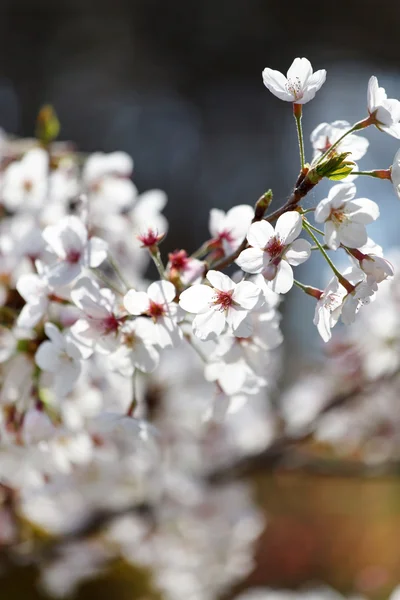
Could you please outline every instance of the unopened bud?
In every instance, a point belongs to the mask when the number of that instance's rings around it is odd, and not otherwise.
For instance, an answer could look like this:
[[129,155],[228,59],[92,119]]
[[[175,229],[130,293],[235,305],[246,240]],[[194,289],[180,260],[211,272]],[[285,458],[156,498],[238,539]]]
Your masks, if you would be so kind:
[[255,207],[255,211],[254,222],[262,219],[266,211],[269,207],[272,201],[273,197],[273,193],[271,189],[270,189],[260,197],[256,203]]
[[40,110],[37,117],[36,126],[36,136],[39,141],[46,145],[47,145],[53,141],[58,137],[60,130],[60,123],[58,119],[57,115],[54,109],[51,105],[44,105]]
[[335,154],[331,156],[326,160],[321,163],[316,165],[312,170],[321,178],[326,177],[332,180],[340,180],[345,178],[350,175],[356,163],[346,158],[352,153],[348,152],[345,152],[338,155]]

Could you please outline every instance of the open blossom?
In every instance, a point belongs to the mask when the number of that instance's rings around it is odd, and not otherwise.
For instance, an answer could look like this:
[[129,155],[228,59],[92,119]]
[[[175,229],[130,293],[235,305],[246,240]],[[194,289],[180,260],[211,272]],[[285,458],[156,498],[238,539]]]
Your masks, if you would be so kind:
[[362,306],[370,303],[378,288],[376,280],[369,278],[362,270],[355,268],[344,271],[344,275],[348,281],[354,285],[354,290],[350,293],[341,285],[335,276],[331,279],[317,303],[314,318],[314,322],[323,340],[326,342],[331,338],[331,330],[336,324],[340,317],[344,324],[348,325],[353,322],[357,313]]
[[45,332],[49,340],[42,343],[39,347],[35,355],[35,363],[44,371],[48,371],[54,375],[54,385],[56,394],[60,396],[65,396],[72,390],[81,372],[81,354],[78,348],[68,334],[63,334],[53,323],[45,323]]
[[368,110],[370,114],[374,119],[377,128],[389,134],[398,139],[400,139],[400,101],[393,99],[388,99],[384,88],[379,87],[378,81],[376,77],[372,76],[369,81],[368,88]]
[[399,198],[400,198],[400,149],[399,149],[396,154],[393,160],[393,163],[391,169],[391,179],[396,193]]
[[307,58],[296,58],[287,72],[287,78],[280,72],[269,68],[265,68],[262,73],[264,85],[276,96],[282,100],[300,104],[304,104],[313,99],[316,93],[321,87],[325,81],[326,77],[326,70],[322,69],[313,73],[312,65]]
[[372,278],[376,283],[380,283],[385,280],[393,277],[394,273],[394,269],[390,262],[381,256],[371,254],[367,254],[360,262],[360,267],[371,281]]
[[44,229],[43,234],[44,239],[55,256],[56,260],[49,265],[46,270],[46,276],[50,284],[54,286],[58,286],[65,285],[69,283],[80,275],[84,267],[97,267],[104,261],[107,256],[107,243],[103,240],[96,237],[88,238],[88,232],[81,220],[75,216],[67,216],[61,220],[58,224],[49,226]]
[[150,284],[147,292],[129,290],[124,297],[124,306],[129,313],[135,315],[145,315],[152,318],[153,336],[154,341],[162,348],[170,346],[176,346],[182,340],[182,333],[177,325],[177,321],[179,317],[178,305],[173,301],[176,295],[175,287],[171,282],[165,281],[157,281]]
[[18,326],[29,328],[33,327],[43,318],[48,308],[49,302],[49,294],[52,292],[47,280],[39,275],[29,273],[20,276],[16,284],[16,288],[18,292],[26,302],[19,315],[17,320]]
[[84,345],[103,353],[108,353],[115,350],[118,339],[118,334],[121,321],[119,317],[116,313],[116,299],[114,293],[107,288],[100,288],[96,281],[86,277],[80,279],[71,292],[71,299],[75,304],[83,313],[82,318],[78,319],[71,328],[71,334]]
[[[314,152],[313,161],[315,161],[323,154],[328,151],[333,144],[347,131],[352,127],[347,121],[338,120],[331,123],[322,123],[315,128],[311,134],[310,138]],[[334,152],[338,154],[346,152],[351,152],[351,160],[356,161],[362,158],[365,154],[369,146],[369,142],[367,138],[354,134],[347,135],[335,148]]]
[[14,211],[22,207],[24,210],[41,208],[46,197],[48,186],[48,155],[46,151],[40,148],[34,148],[26,153],[23,158],[19,161],[12,162],[5,171],[4,176],[2,192],[2,201],[8,210]]
[[144,317],[139,317],[136,319],[126,323],[122,326],[120,340],[121,345],[116,352],[109,357],[112,368],[127,377],[131,377],[136,369],[146,373],[152,372],[158,366],[159,360],[159,353],[153,344],[158,344],[158,339],[151,320]]
[[315,221],[318,223],[325,223],[325,234],[324,239],[326,244],[331,248],[335,250],[339,247],[341,243],[352,248],[357,248],[363,245],[367,242],[367,234],[365,226],[375,220],[379,217],[379,206],[374,202],[365,198],[354,199],[356,192],[356,187],[351,183],[346,184],[340,184],[333,186],[329,192],[328,197],[320,201],[315,210]]
[[212,239],[208,247],[214,248],[218,251],[222,252],[226,255],[235,251],[239,246],[243,240],[254,216],[254,209],[249,205],[238,205],[225,212],[219,209],[211,209],[209,220],[209,228]]
[[247,239],[250,247],[241,252],[236,262],[244,271],[254,274],[261,273],[275,292],[280,293],[287,293],[293,285],[293,272],[290,265],[296,266],[307,260],[311,253],[311,244],[303,239],[295,239],[300,235],[302,228],[302,217],[297,211],[290,211],[280,216],[276,223],[275,229],[268,221],[261,221],[251,224],[247,234]]
[[228,324],[236,336],[247,337],[252,333],[252,324],[248,317],[250,311],[260,304],[261,292],[256,285],[248,281],[243,281],[237,284],[229,277],[217,271],[210,270],[206,277],[211,285],[196,284],[181,293],[179,303],[184,310],[197,315],[193,321],[193,333],[201,339],[206,340],[220,335]]

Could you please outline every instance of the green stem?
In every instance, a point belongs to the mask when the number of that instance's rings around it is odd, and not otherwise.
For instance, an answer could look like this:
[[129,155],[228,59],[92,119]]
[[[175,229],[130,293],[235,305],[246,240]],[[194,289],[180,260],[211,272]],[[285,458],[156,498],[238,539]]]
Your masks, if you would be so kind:
[[315,232],[319,234],[320,235],[324,236],[326,234],[323,231],[317,228],[307,221],[308,226]]
[[165,279],[165,272],[158,247],[154,248],[156,249],[150,251],[150,254],[156,267],[161,279]]
[[299,148],[300,155],[301,169],[303,171],[305,163],[304,152],[304,146],[302,126],[301,122],[302,116],[302,105],[294,103],[293,106],[293,112],[296,123],[297,132]]
[[317,288],[303,284],[297,280],[294,279],[294,284],[301,289],[308,295],[312,296],[318,299],[320,299],[323,294],[323,291]]
[[202,257],[209,252],[209,241],[208,241],[204,243],[198,248],[198,249],[191,254],[191,258],[195,258],[197,259]]
[[119,267],[114,258],[110,255],[108,255],[108,259],[110,264],[118,277],[126,289],[130,289],[131,286],[128,283],[124,277]]
[[97,268],[92,268],[91,270],[93,271],[97,278],[101,280],[104,283],[111,289],[116,293],[121,296],[124,296],[124,292],[122,292],[115,286],[113,282],[109,279]]
[[338,270],[326,252],[323,246],[313,232],[312,227],[304,218],[303,221],[303,227],[308,233],[318,247],[323,256],[343,287],[350,293],[354,291],[354,287]]

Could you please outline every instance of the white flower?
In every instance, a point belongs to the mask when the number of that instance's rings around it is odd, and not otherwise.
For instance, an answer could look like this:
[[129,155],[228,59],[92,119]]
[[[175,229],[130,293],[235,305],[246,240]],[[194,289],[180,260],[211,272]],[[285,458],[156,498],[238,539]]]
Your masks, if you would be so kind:
[[226,255],[230,254],[236,250],[244,239],[248,229],[254,216],[254,208],[249,205],[239,205],[232,208],[226,213],[219,209],[211,209],[209,220],[209,228],[212,238],[209,247],[221,252],[221,251]]
[[88,238],[88,233],[82,221],[77,216],[68,216],[63,219],[57,224],[46,227],[43,232],[43,237],[54,254],[57,260],[46,268],[46,276],[49,282],[53,286],[59,286],[68,284],[74,279],[79,276],[84,267],[98,267],[105,259],[107,255],[107,243],[101,239],[96,237]]
[[262,273],[273,291],[280,293],[287,293],[293,285],[293,272],[290,265],[296,266],[307,260],[311,253],[311,244],[303,239],[295,239],[300,235],[302,228],[302,218],[298,212],[290,211],[280,216],[276,223],[275,229],[266,221],[260,221],[252,224],[248,231],[247,237],[250,247],[244,250],[235,262],[245,271],[251,273]]
[[25,209],[40,209],[47,194],[48,182],[48,155],[46,151],[40,148],[34,148],[26,153],[20,161],[16,161],[10,164],[5,170],[4,175],[2,194],[2,200],[7,209],[12,211],[17,210],[22,207]]
[[350,183],[334,185],[329,192],[328,197],[320,201],[316,208],[314,216],[317,223],[325,223],[325,234],[324,239],[326,244],[331,248],[335,250],[339,247],[341,243],[352,248],[357,248],[363,245],[367,242],[367,234],[365,226],[375,220],[379,217],[379,208],[376,203],[366,198],[354,199],[356,192],[356,188],[354,184]]
[[168,230],[168,222],[165,216],[161,212],[167,204],[167,196],[164,191],[157,189],[153,189],[145,192],[136,197],[134,206],[127,215],[132,225],[132,235],[139,235],[144,233],[151,229],[160,235],[165,234]]
[[250,311],[260,304],[261,292],[256,285],[248,281],[243,281],[237,284],[227,276],[217,271],[211,270],[206,276],[212,287],[201,284],[194,285],[181,293],[179,303],[184,310],[197,315],[193,321],[193,333],[202,340],[206,340],[221,334],[227,324],[231,327],[234,334],[241,337],[248,337],[252,331],[252,326],[250,321],[246,319]]
[[380,283],[386,279],[392,278],[394,274],[394,269],[390,262],[383,257],[371,254],[367,254],[364,259],[360,261],[360,267],[364,272],[367,276],[369,280],[374,280],[378,283]]
[[35,274],[22,274],[19,278],[16,284],[16,288],[18,292],[22,297],[26,303],[18,316],[17,323],[20,327],[32,328],[41,320],[47,311],[49,303],[49,295],[51,291],[47,280],[39,275]]
[[68,335],[63,334],[53,323],[45,323],[45,332],[49,340],[42,343],[39,347],[35,355],[35,363],[43,370],[54,374],[55,391],[58,396],[65,396],[71,391],[81,372],[81,353]]
[[[347,121],[338,120],[331,123],[322,123],[316,127],[311,134],[310,138],[314,151],[313,161],[315,161],[323,154],[328,151],[331,146],[347,131],[352,127]],[[361,159],[365,154],[369,146],[369,142],[367,138],[353,134],[348,135],[335,147],[334,152],[338,154],[345,152],[351,152],[351,159],[355,161]]]
[[326,70],[323,69],[313,73],[311,63],[305,58],[296,58],[287,72],[287,78],[280,72],[269,68],[265,68],[262,73],[264,85],[276,96],[282,100],[292,102],[299,104],[304,104],[313,99],[316,93],[321,87],[325,81],[326,77]]
[[400,102],[395,99],[388,99],[384,88],[379,87],[377,78],[373,76],[369,79],[368,90],[368,110],[370,114],[374,119],[374,123],[377,128],[389,134],[398,139],[400,139]]
[[391,179],[396,193],[399,198],[400,198],[400,149],[399,149],[396,154],[393,160],[393,163],[391,169]]
[[71,328],[71,333],[77,340],[85,345],[104,353],[109,353],[115,350],[118,339],[118,334],[121,321],[115,313],[116,299],[112,291],[106,288],[101,289],[97,283],[88,277],[83,277],[77,283],[71,292],[71,300],[84,312],[84,317],[78,320]]
[[158,339],[155,335],[153,324],[150,319],[139,317],[133,321],[125,323],[121,330],[121,345],[116,352],[109,357],[112,368],[127,377],[131,377],[135,369],[139,370],[146,373],[152,372],[158,366],[159,360],[159,354],[153,344],[158,343]]
[[177,325],[178,311],[178,306],[173,301],[176,295],[176,291],[174,286],[171,282],[165,281],[156,281],[151,284],[146,292],[129,290],[124,297],[124,306],[129,313],[135,315],[145,315],[152,318],[152,323],[154,335],[153,340],[162,348],[170,346],[176,346],[182,340],[182,333]]

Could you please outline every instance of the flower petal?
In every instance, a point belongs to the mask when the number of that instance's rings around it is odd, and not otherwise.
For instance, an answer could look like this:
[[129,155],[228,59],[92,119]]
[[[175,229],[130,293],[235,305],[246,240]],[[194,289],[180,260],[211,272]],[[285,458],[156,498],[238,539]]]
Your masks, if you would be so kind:
[[300,234],[302,229],[302,218],[300,214],[296,211],[291,211],[285,213],[279,217],[276,223],[275,230],[275,235],[278,235],[284,244],[287,245],[294,241]]
[[175,287],[171,282],[167,281],[155,281],[148,287],[147,293],[150,299],[159,304],[168,303],[172,302],[176,295],[176,291]]
[[281,294],[285,294],[292,288],[294,279],[293,275],[293,271],[290,265],[286,260],[282,260],[279,264],[277,268],[276,276],[270,283],[271,289],[277,293]]
[[179,303],[182,309],[190,313],[195,313],[195,314],[206,311],[209,307],[212,301],[214,294],[214,290],[209,286],[201,284],[196,284],[185,290],[180,294]]
[[287,81],[286,77],[280,72],[269,68],[265,68],[262,73],[263,82],[267,89],[281,100],[293,102],[294,98],[292,94],[288,92],[286,87]]
[[218,290],[226,292],[230,291],[234,289],[236,285],[231,278],[224,274],[218,271],[211,270],[207,273],[206,277],[213,287]]
[[289,247],[285,252],[284,257],[291,265],[296,266],[301,264],[309,258],[311,254],[311,244],[307,240],[303,239],[296,239]]
[[139,315],[144,313],[148,310],[149,304],[149,299],[148,295],[144,292],[138,292],[134,290],[129,290],[124,297],[123,303],[127,311],[131,314],[135,315]]
[[243,271],[250,273],[260,273],[265,265],[268,264],[268,259],[262,249],[256,248],[248,248],[241,252],[241,253],[235,262]]
[[274,229],[272,225],[266,221],[259,221],[250,225],[247,235],[247,240],[251,247],[263,249],[274,235],[275,234]]
[[212,309],[196,316],[193,321],[193,331],[196,336],[197,337],[203,340],[208,340],[221,334],[225,327],[226,322],[224,313],[221,311]]
[[251,310],[257,305],[259,304],[261,291],[255,284],[249,281],[243,281],[237,284],[232,296],[233,301],[238,304],[243,308],[247,310]]

